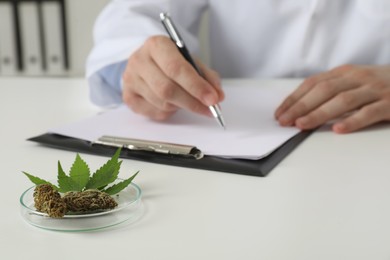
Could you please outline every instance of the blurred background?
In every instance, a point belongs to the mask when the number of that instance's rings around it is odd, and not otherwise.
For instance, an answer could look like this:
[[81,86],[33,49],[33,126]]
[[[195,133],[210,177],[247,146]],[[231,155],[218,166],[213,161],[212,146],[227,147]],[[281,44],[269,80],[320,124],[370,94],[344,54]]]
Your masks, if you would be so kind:
[[[57,77],[83,77],[85,73],[85,62],[93,44],[92,34],[94,22],[101,11],[110,0],[0,0],[0,77],[15,77],[34,76]],[[209,64],[208,31],[208,12],[206,12],[202,20],[199,33],[200,45],[200,58],[204,63]]]
[[85,62],[92,45],[92,32],[94,21],[102,9],[111,0],[0,0],[0,77],[47,76],[51,77],[66,76],[84,76],[85,70]]

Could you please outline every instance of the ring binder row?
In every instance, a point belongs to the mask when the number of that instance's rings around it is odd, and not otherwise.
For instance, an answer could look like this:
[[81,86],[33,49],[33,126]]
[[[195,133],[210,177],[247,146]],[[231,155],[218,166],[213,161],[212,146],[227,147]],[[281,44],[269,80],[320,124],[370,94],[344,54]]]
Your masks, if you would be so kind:
[[65,0],[0,0],[0,75],[23,75],[34,76],[45,75],[58,76],[67,74],[70,68],[68,45],[67,25]]

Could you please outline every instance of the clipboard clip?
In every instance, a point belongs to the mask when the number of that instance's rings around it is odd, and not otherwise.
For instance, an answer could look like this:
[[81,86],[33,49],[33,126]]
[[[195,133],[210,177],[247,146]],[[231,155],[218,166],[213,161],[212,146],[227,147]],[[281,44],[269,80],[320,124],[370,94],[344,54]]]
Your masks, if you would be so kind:
[[202,152],[194,146],[184,145],[153,141],[127,138],[104,135],[94,142],[94,144],[98,144],[108,146],[120,147],[135,151],[145,151],[158,153],[165,154],[171,154],[180,156],[189,157],[196,159],[200,159],[204,156]]

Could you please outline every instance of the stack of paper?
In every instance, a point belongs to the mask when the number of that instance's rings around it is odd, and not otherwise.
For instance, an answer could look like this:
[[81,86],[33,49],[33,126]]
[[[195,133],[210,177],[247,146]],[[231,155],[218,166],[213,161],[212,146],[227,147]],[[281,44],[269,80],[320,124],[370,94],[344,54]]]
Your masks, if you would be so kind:
[[227,85],[223,87],[227,96],[221,106],[226,123],[226,130],[222,129],[214,119],[194,114],[187,111],[180,111],[165,122],[156,122],[134,113],[125,106],[121,106],[117,108],[81,121],[50,130],[54,133],[85,140],[93,142],[103,135],[107,135],[188,145],[192,145],[201,150],[204,154],[230,158],[259,159],[266,156],[300,131],[294,127],[281,127],[273,116],[275,110],[285,96],[291,92],[292,88],[284,86],[260,87],[252,87]]

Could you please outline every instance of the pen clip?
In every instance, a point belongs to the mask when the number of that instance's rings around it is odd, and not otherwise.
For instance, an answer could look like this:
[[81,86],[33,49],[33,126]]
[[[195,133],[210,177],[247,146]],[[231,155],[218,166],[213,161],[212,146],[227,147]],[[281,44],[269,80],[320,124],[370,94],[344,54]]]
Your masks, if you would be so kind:
[[197,159],[203,158],[203,154],[200,150],[193,146],[176,144],[161,142],[145,140],[135,139],[120,137],[110,136],[104,135],[93,143],[107,146],[122,147],[130,150],[137,151],[145,151],[158,153],[165,154],[170,154],[187,157],[191,157]]
[[172,21],[168,13],[160,13],[160,18],[163,25],[166,30],[171,38],[179,48],[183,48],[184,46],[184,42],[178,31]]

